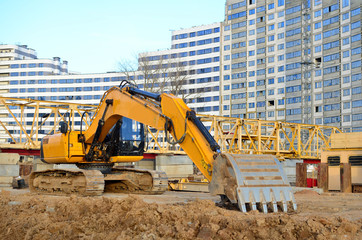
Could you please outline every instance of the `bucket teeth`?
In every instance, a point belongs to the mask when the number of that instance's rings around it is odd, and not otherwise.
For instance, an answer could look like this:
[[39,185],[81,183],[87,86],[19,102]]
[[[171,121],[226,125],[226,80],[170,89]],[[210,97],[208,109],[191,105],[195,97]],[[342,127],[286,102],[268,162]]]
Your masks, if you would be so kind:
[[223,156],[229,163],[228,165],[227,163],[229,175],[235,178],[236,187],[236,191],[235,191],[238,204],[241,211],[245,212],[248,210],[247,205],[252,210],[256,210],[259,208],[262,212],[267,213],[268,211],[268,204],[273,212],[278,212],[278,203],[283,212],[288,212],[288,205],[290,202],[295,211],[297,207],[290,185],[279,161],[273,155],[247,155],[225,154]]

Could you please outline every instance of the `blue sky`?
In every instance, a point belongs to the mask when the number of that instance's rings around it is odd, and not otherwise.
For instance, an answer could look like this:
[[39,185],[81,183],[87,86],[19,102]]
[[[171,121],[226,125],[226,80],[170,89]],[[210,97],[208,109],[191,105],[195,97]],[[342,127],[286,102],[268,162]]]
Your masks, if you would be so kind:
[[23,44],[36,50],[39,58],[51,58],[56,56],[68,61],[70,70],[85,73],[96,73],[117,70],[117,62],[122,61],[134,61],[137,53],[170,48],[171,38],[171,30],[177,30],[184,28],[223,21],[224,15],[225,0],[140,0],[136,1],[126,0],[64,0],[60,1],[44,0],[0,0],[0,44]]

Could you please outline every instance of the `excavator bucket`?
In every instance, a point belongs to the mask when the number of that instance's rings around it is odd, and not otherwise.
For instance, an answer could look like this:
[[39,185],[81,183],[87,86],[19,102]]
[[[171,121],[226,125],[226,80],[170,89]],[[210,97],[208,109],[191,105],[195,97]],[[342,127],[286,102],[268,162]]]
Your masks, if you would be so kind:
[[288,212],[288,204],[295,211],[297,207],[290,185],[279,161],[273,155],[227,154],[221,154],[215,159],[214,164],[212,180],[209,186],[210,193],[218,195],[226,195],[229,200],[233,203],[237,203],[240,210],[244,212],[248,210],[260,210],[265,213],[269,212],[278,212],[278,206],[283,212]]

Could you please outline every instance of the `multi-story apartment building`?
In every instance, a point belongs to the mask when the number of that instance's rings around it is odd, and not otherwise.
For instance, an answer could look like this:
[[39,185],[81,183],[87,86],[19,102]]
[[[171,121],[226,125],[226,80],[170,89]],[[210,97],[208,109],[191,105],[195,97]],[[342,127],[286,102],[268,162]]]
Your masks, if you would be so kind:
[[[143,53],[139,55],[139,65],[137,71],[93,74],[73,74],[68,72],[67,62],[56,57],[52,59],[37,59],[35,50],[25,46],[9,45],[0,45],[0,95],[56,101],[74,101],[82,103],[97,104],[104,91],[126,79],[134,81],[140,88],[151,91],[164,91],[174,93],[185,99],[189,106],[199,113],[237,117],[331,125],[339,127],[346,131],[362,131],[361,22],[361,2],[349,0],[316,0],[310,1],[298,0],[227,0],[225,8],[225,20],[222,22],[173,31],[171,48],[167,50]],[[9,117],[6,121],[11,124],[13,120]]]
[[362,131],[361,58],[361,2],[345,0],[318,0],[308,1],[268,0],[264,1],[250,0],[227,0],[226,5],[224,27],[222,31],[223,43],[222,68],[223,72],[221,89],[222,115],[229,116],[275,120],[332,125],[339,127],[347,131]]

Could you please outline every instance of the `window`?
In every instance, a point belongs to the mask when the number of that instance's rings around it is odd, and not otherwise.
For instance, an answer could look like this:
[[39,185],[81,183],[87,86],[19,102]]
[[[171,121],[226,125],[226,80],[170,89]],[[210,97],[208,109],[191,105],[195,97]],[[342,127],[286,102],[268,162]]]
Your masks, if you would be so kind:
[[349,13],[344,13],[342,16],[343,21],[344,20],[349,19]]
[[353,81],[351,82],[357,81],[362,79],[362,77],[361,73],[356,74],[352,75],[351,80]]
[[351,23],[351,28],[352,30],[356,28],[359,28],[361,26],[360,21],[356,21],[358,22]]
[[284,22],[279,22],[278,24],[278,28],[283,28],[284,26]]
[[350,102],[344,102],[343,105],[343,109],[350,109]]
[[284,94],[284,88],[278,88],[278,94]]
[[357,60],[359,61],[355,61],[351,63],[351,67],[352,69],[356,68],[361,67],[361,60]]
[[317,22],[316,24],[315,22],[315,29],[317,29],[321,28],[321,22]]
[[361,47],[356,47],[358,48],[351,49],[351,55],[361,54]]
[[343,53],[343,58],[349,57],[349,50],[345,51]]
[[359,15],[360,13],[360,8],[358,8],[351,11],[351,17],[356,16],[354,15]]
[[349,31],[349,25],[344,26],[342,28],[342,32],[344,33]]
[[349,6],[349,0],[342,0],[342,8]]
[[316,11],[314,12],[314,16],[315,18],[321,16],[321,10]]
[[350,77],[348,76],[344,77],[343,78],[343,83],[349,83],[350,81]]
[[321,34],[316,34],[315,37],[315,41],[321,40]]
[[345,45],[349,44],[349,38],[344,38],[342,41],[343,45]]
[[353,42],[361,40],[361,36],[362,35],[358,34],[351,37],[351,41],[353,44]]

